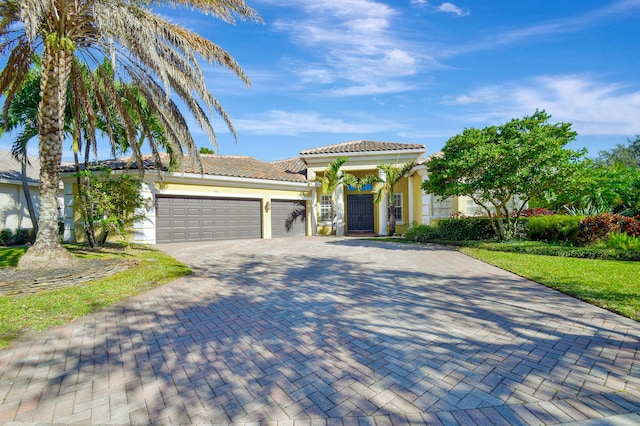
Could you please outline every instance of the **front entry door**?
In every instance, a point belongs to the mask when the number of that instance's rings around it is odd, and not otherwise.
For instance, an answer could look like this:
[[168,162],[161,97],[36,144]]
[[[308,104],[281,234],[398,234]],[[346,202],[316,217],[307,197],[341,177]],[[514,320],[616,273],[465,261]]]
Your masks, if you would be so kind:
[[353,194],[351,195],[347,195],[347,232],[362,231],[374,231],[374,211],[373,194]]

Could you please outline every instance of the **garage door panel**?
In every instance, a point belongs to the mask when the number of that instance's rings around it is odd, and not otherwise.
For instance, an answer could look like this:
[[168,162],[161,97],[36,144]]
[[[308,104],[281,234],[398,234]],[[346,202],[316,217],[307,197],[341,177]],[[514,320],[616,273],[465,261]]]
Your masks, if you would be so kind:
[[158,200],[156,227],[156,238],[159,243],[165,242],[196,241],[220,239],[260,238],[262,233],[260,200],[241,200],[214,198],[166,197],[160,196]]
[[292,201],[290,200],[272,200],[271,204],[272,226],[272,237],[277,238],[299,236],[306,236],[306,202],[301,200]]

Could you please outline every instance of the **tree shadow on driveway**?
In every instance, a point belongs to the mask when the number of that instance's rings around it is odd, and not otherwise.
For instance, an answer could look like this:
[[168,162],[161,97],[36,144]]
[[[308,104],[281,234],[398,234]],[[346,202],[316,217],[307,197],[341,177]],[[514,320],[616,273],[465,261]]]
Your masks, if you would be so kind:
[[310,251],[273,245],[263,252],[212,252],[189,265],[195,273],[35,339],[25,346],[0,353],[1,412],[14,413],[10,420],[103,423],[219,423],[298,419],[354,419],[366,416],[379,416],[397,420],[491,423],[491,415],[526,423],[535,422],[552,423],[640,410],[640,374],[638,370],[638,324],[445,249],[410,247],[392,250],[357,242],[315,244]]

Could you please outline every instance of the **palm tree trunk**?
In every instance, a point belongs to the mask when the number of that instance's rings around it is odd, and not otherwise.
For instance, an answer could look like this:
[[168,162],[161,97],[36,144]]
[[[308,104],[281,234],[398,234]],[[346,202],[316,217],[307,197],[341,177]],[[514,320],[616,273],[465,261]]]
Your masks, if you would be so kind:
[[388,193],[388,207],[389,229],[389,235],[394,237],[396,228],[395,207],[395,196],[392,200],[391,193]]
[[60,177],[60,169],[64,136],[64,114],[66,103],[66,92],[73,54],[73,50],[58,46],[53,43],[46,43],[42,59],[41,100],[38,111],[40,174],[40,207],[39,228],[35,243],[20,260],[18,265],[19,269],[67,269],[77,264],[78,260],[62,247],[58,235],[58,197]]

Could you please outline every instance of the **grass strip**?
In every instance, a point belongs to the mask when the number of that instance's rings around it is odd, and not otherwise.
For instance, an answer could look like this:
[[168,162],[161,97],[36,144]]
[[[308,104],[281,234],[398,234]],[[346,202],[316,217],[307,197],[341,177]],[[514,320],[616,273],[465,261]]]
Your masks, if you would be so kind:
[[[87,250],[80,246],[69,246],[70,251],[78,257],[83,258],[97,257],[110,258],[136,259],[138,263],[127,270],[103,279],[59,290],[45,291],[32,295],[0,296],[0,348],[6,347],[12,340],[28,334],[37,333],[52,327],[66,323],[145,291],[162,285],[192,272],[188,267],[162,252],[146,246],[134,246],[126,250],[116,251],[97,251]],[[0,248],[1,265],[14,267],[21,254],[15,251],[20,248]]]
[[26,246],[17,246],[15,247],[6,247],[0,248],[0,267],[12,267],[17,266],[18,261],[21,256],[26,252],[27,248]]
[[460,251],[470,256],[514,273],[587,302],[635,320],[640,322],[640,263],[631,261],[599,260],[537,255],[486,250],[478,248],[466,247],[459,247]]

